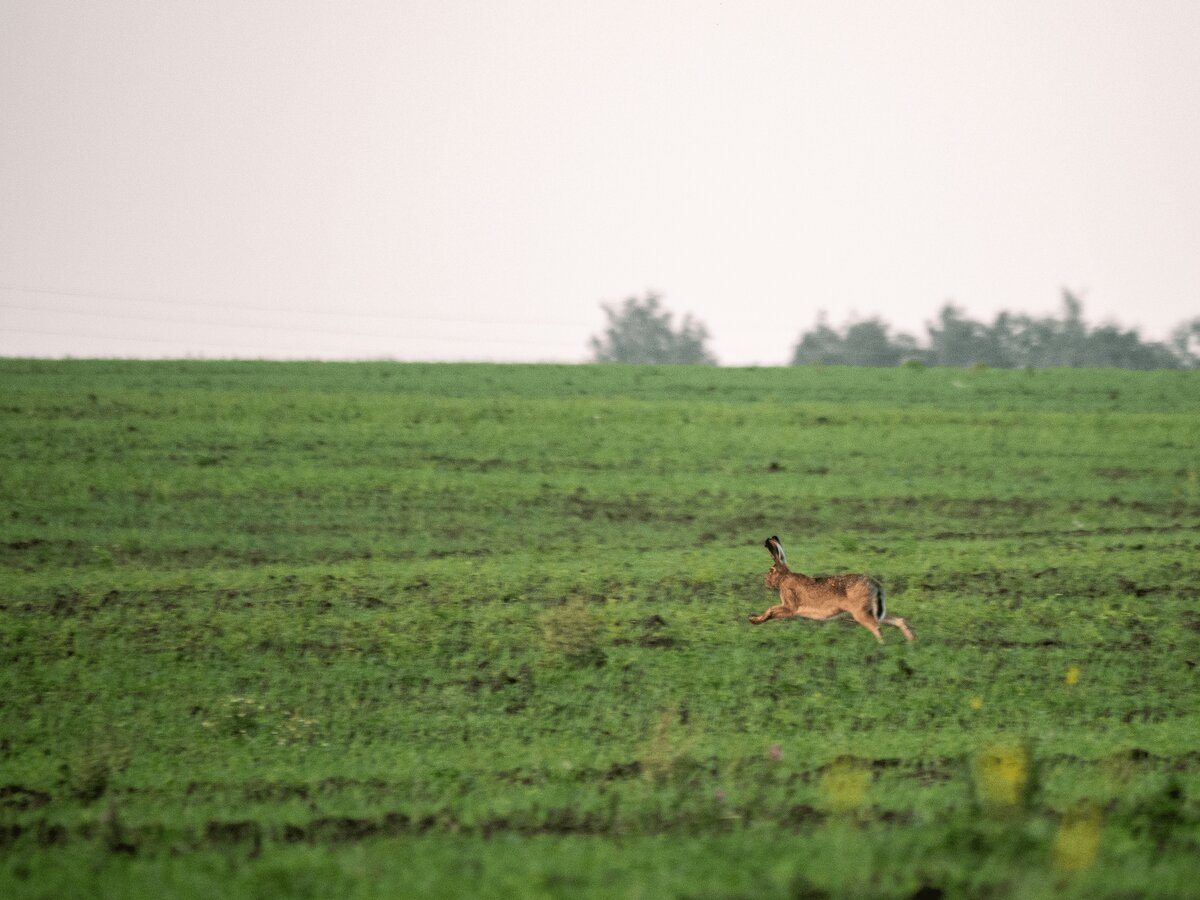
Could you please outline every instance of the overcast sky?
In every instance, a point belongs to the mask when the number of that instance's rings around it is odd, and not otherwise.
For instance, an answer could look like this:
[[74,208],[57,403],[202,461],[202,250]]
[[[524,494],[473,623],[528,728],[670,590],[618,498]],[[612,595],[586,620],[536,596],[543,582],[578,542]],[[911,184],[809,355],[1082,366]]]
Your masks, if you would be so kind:
[[599,304],[658,290],[668,308],[706,322],[722,364],[782,364],[821,309],[835,325],[872,314],[916,334],[948,299],[982,319],[1002,310],[1057,313],[1063,286],[1081,294],[1089,322],[1115,321],[1156,339],[1200,311],[1200,1],[1023,0],[586,2],[414,2],[233,2],[0,0],[0,355],[163,356],[582,361],[605,320]]

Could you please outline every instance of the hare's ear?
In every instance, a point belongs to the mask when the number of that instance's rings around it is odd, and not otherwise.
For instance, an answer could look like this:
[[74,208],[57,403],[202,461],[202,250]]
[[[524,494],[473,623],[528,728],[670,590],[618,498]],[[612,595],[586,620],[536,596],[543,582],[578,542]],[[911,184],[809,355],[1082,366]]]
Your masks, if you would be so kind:
[[782,545],[778,537],[773,535],[765,541],[765,545],[776,562],[781,564],[786,565],[786,561]]

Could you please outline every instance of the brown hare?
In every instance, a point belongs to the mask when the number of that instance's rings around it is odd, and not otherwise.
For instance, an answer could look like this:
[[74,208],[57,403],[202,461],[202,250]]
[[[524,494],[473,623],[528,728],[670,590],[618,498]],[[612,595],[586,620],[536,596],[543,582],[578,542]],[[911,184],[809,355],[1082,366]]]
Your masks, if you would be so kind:
[[884,642],[878,625],[888,624],[898,628],[910,642],[915,638],[904,619],[886,614],[883,588],[876,579],[860,574],[845,574],[822,578],[814,578],[789,570],[782,546],[777,536],[772,536],[764,542],[775,562],[764,578],[768,587],[779,592],[781,602],[759,615],[749,617],[750,622],[757,625],[774,618],[779,619],[797,616],[818,620],[826,620],[847,612],[861,625],[871,631],[879,642]]

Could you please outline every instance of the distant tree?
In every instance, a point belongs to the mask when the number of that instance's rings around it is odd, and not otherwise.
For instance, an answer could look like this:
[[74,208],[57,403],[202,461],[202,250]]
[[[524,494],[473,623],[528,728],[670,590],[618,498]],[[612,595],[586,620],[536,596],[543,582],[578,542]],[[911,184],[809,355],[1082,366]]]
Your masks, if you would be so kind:
[[818,316],[815,328],[803,334],[794,349],[791,365],[795,366],[810,364],[841,365],[847,364],[844,337],[828,325],[825,312],[821,311]]
[[1134,369],[1200,368],[1200,318],[1179,325],[1167,343],[1144,342],[1136,330],[1125,330],[1113,324],[1091,329],[1084,320],[1082,302],[1076,294],[1063,289],[1061,317],[1038,318],[1001,312],[990,325],[970,318],[955,303],[944,304],[936,320],[927,324],[927,341],[923,347],[907,335],[890,336],[888,326],[877,318],[850,324],[842,333],[830,327],[823,312],[814,329],[802,334],[795,347],[792,364],[822,363],[867,366],[890,366],[906,360],[917,360],[935,366],[961,367],[979,364],[1000,368],[1085,367],[1114,367]]
[[686,314],[679,329],[675,329],[672,324],[673,314],[661,307],[661,296],[649,292],[644,299],[629,297],[620,306],[601,304],[609,321],[602,337],[593,336],[589,341],[595,362],[641,363],[646,364],[693,364],[716,365],[716,360],[706,346],[710,335],[703,324]]
[[815,329],[803,334],[793,350],[792,365],[819,364],[876,367],[889,367],[920,355],[915,339],[900,333],[894,340],[890,335],[888,326],[877,318],[850,323],[841,333],[828,326],[826,316],[823,311],[819,315]]
[[988,331],[994,351],[1002,361],[993,361],[988,364],[1000,367],[1030,368],[1053,365],[1052,356],[1054,352],[1055,328],[1052,320],[1037,320],[1025,315],[1013,315],[1003,311],[999,313]]
[[[857,366],[890,367],[900,363],[909,349],[903,335],[900,342],[894,342],[890,336],[888,327],[877,318],[850,324],[847,328],[845,339],[846,357],[848,364]],[[915,349],[915,340],[911,345]]]
[[1065,367],[1082,367],[1087,365],[1086,359],[1089,351],[1088,342],[1088,329],[1082,317],[1082,301],[1069,290],[1064,288],[1062,292],[1062,300],[1064,315],[1056,330],[1058,339],[1056,350],[1057,360],[1052,364]]
[[992,324],[987,330],[987,336],[991,346],[990,351],[996,360],[988,364],[1000,367],[1015,367],[1020,366],[1019,360],[1023,359],[1027,354],[1025,345],[1028,339],[1028,318],[1023,316],[1015,316],[1007,312],[1001,312],[996,317]]
[[1003,329],[1008,327],[1007,321],[998,323],[997,328],[989,328],[983,324],[965,317],[963,310],[950,302],[943,306],[936,322],[927,324],[928,341],[927,363],[936,366],[962,367],[975,364],[1002,367],[1010,364],[1002,349]]
[[1179,367],[1181,362],[1166,344],[1154,342],[1143,342],[1136,330],[1123,330],[1116,326],[1106,325],[1094,330],[1088,334],[1084,356],[1084,365],[1091,367],[1106,367],[1147,370]]
[[1182,323],[1173,330],[1170,339],[1170,349],[1182,367],[1187,368],[1200,368],[1200,317],[1190,321]]
[[1011,332],[1012,339],[1009,349],[1010,365],[1024,367],[1080,367],[1145,369],[1178,368],[1181,362],[1168,346],[1153,342],[1144,342],[1136,330],[1125,330],[1115,325],[1106,325],[1092,329],[1083,319],[1081,299],[1065,288],[1062,297],[1063,310],[1062,319],[1019,317],[1014,319],[1016,326]]

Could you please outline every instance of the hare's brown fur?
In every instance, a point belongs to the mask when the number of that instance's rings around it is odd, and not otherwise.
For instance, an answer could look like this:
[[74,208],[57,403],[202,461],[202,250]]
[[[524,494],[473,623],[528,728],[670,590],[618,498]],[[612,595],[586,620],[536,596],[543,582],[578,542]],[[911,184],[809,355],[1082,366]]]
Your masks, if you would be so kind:
[[764,543],[775,561],[764,578],[768,588],[779,591],[780,603],[769,608],[760,615],[748,617],[750,622],[757,625],[769,620],[797,616],[817,620],[825,620],[847,612],[860,624],[872,632],[878,641],[882,642],[879,624],[887,624],[897,627],[910,642],[914,637],[905,620],[886,613],[883,588],[876,579],[860,574],[845,574],[822,578],[814,578],[788,569],[779,537],[773,536]]

